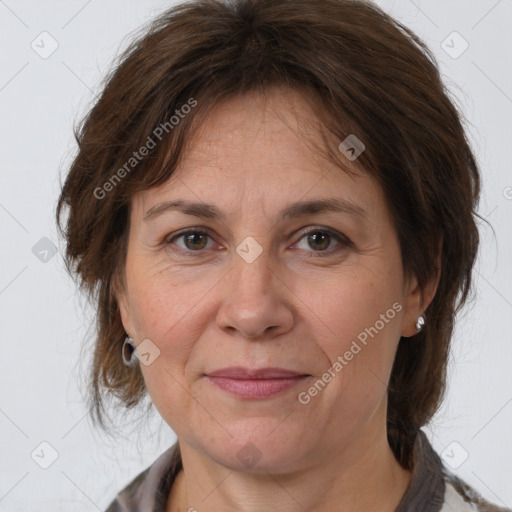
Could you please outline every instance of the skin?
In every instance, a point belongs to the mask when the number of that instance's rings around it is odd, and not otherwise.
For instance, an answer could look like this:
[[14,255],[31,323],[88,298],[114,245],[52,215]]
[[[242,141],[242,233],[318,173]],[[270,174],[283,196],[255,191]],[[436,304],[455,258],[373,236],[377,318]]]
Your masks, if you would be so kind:
[[[319,121],[299,92],[275,88],[264,98],[254,93],[233,98],[216,105],[187,150],[176,172],[165,185],[138,193],[132,200],[124,292],[117,294],[123,325],[136,344],[149,337],[161,353],[149,366],[140,365],[149,393],[156,408],[178,437],[184,466],[171,491],[166,510],[231,511],[388,511],[396,510],[411,478],[395,459],[386,439],[386,387],[400,336],[415,336],[417,319],[432,301],[438,280],[429,284],[422,294],[415,279],[404,277],[397,235],[381,188],[353,161],[344,163],[358,174],[352,178],[313,149],[311,141],[321,144]],[[289,368],[312,376],[292,389],[267,399],[242,399],[216,387],[203,374],[230,366]],[[402,307],[310,402],[302,405],[297,397],[331,368],[363,330],[373,325],[396,302]],[[278,214],[293,201],[334,198],[350,200],[366,210],[366,218],[341,212],[324,211],[279,221]],[[214,204],[225,216],[224,220],[195,217],[172,209],[146,223],[142,217],[156,204],[177,199]],[[250,264],[235,249],[248,237],[254,237],[263,252]],[[248,442],[255,446],[262,457],[250,468],[236,455]],[[175,233],[194,226],[208,233],[189,242]],[[349,239],[349,245],[334,236],[321,237],[326,228]],[[304,232],[314,227],[318,236],[312,239]]]

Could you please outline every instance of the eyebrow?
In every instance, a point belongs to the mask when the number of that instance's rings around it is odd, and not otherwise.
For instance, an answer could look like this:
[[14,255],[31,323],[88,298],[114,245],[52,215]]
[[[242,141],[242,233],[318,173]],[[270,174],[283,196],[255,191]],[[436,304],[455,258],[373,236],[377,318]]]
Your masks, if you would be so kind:
[[[348,199],[332,198],[324,199],[301,201],[286,206],[278,215],[278,221],[286,220],[306,215],[314,214],[326,211],[341,213],[366,219],[368,218],[367,212],[362,207]],[[143,222],[148,222],[152,221],[164,213],[171,211],[177,211],[184,214],[207,219],[216,219],[226,222],[226,216],[213,204],[175,200],[157,204],[149,209],[143,217]]]

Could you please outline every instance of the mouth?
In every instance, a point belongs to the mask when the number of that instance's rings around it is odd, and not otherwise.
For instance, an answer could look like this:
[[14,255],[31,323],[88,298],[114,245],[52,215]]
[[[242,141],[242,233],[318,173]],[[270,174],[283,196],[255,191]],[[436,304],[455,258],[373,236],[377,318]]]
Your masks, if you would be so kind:
[[257,399],[268,398],[277,395],[298,385],[312,375],[297,372],[280,368],[273,368],[251,369],[239,367],[232,367],[210,372],[205,375],[210,382],[217,387],[236,396],[248,399]]

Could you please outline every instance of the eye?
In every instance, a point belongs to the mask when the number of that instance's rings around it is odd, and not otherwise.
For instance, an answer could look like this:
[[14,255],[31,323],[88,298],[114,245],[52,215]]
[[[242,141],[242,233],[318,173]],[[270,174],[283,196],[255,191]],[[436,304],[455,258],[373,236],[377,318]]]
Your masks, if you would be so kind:
[[313,252],[325,252],[331,254],[332,252],[336,252],[344,248],[352,246],[350,240],[342,234],[323,228],[313,228],[302,235],[299,241],[294,245],[302,250],[311,250],[309,248],[313,249]]
[[[304,233],[296,244],[294,244],[293,249],[305,250],[314,253],[325,253],[326,256],[344,249],[353,245],[349,239],[340,233],[324,228],[315,227]],[[174,251],[191,255],[202,252],[206,249],[212,249],[214,244],[212,236],[205,229],[189,229],[176,234],[166,240],[166,244]],[[325,254],[316,254],[322,256]]]
[[[207,232],[199,230],[193,229],[175,235],[167,241],[167,243],[176,245],[181,250],[189,252],[198,252],[202,250],[211,248],[211,244],[208,244],[208,241],[213,242],[211,236]],[[182,244],[175,242],[181,240],[182,240]]]

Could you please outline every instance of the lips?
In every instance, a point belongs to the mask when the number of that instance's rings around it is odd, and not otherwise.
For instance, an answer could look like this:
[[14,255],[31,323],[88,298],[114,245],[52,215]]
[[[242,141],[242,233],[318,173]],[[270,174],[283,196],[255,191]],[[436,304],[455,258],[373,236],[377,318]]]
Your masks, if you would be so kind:
[[268,398],[283,392],[294,387],[311,376],[294,371],[280,368],[273,368],[251,369],[240,367],[231,367],[209,372],[206,376],[209,381],[217,387],[238,397],[249,399],[257,399]]
[[297,377],[297,376],[306,375],[295,371],[272,367],[273,368],[250,369],[242,367],[230,367],[207,373],[208,376],[213,377],[222,377],[234,379],[248,380],[267,379],[275,379]]

